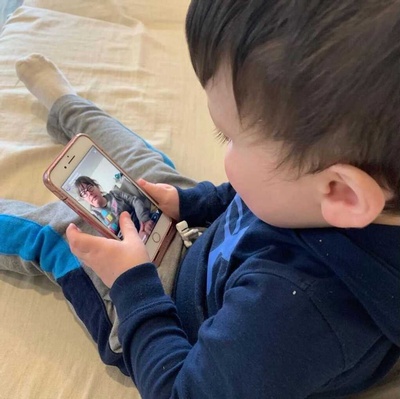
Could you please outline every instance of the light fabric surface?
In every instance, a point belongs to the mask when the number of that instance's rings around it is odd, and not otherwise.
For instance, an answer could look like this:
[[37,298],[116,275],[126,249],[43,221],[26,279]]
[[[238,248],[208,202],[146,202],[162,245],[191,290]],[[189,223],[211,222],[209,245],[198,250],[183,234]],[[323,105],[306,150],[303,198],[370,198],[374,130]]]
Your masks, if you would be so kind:
[[[91,100],[164,151],[173,159],[178,170],[197,179],[211,179],[218,183],[224,180],[222,149],[214,142],[204,94],[193,73],[186,48],[183,23],[188,1],[152,1],[70,0],[64,1],[26,1],[5,24],[0,35],[0,156],[2,196],[42,204],[56,199],[44,188],[41,178],[43,172],[62,147],[52,141],[46,132],[46,111],[16,78],[14,67],[16,59],[32,52],[41,52],[55,61],[65,73],[80,95]],[[0,324],[0,399],[132,398],[140,397],[132,383],[117,370],[103,365],[91,340],[70,311],[58,289],[43,278],[31,278],[0,272],[0,303],[2,320]]]
[[[17,9],[3,27],[0,37],[0,182],[1,196],[42,204],[56,199],[44,188],[41,177],[44,170],[62,147],[50,140],[45,128],[47,112],[17,80],[14,69],[15,60],[32,52],[42,52],[58,64],[81,96],[88,98],[170,156],[179,171],[198,180],[209,179],[218,184],[225,180],[223,168],[223,148],[213,140],[213,126],[208,114],[205,96],[191,68],[184,36],[184,19],[189,0],[67,0],[25,0],[23,7]],[[0,272],[0,303],[2,320],[0,324],[0,399],[72,399],[140,398],[132,383],[117,370],[102,364],[90,339],[68,308],[58,288],[43,278],[31,278]],[[399,378],[380,388],[361,397],[372,399],[392,399],[400,397]]]
[[1,0],[0,3],[0,27],[3,25],[9,15],[18,7],[23,4],[23,0]]

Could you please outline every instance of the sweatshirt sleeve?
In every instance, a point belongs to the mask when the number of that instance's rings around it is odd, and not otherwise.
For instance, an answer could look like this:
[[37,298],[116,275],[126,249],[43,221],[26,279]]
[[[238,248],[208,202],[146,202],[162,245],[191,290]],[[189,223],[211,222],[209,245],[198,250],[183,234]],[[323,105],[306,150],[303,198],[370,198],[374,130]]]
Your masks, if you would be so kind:
[[149,220],[150,218],[150,212],[148,208],[144,205],[143,201],[136,196],[132,195],[129,194],[122,191],[118,191],[118,194],[121,199],[129,206],[134,209],[135,213],[137,217],[140,222],[145,222]]
[[155,267],[150,264],[144,264],[128,271],[118,278],[111,289],[111,296],[120,319],[119,338],[123,347],[124,361],[143,399],[189,398],[196,399],[215,398],[222,399],[257,398],[304,399],[324,385],[344,368],[341,347],[330,327],[302,289],[285,279],[273,275],[250,273],[239,278],[225,293],[223,306],[216,315],[205,320],[199,330],[197,342],[191,347],[182,329],[175,306],[171,299],[164,294]]
[[183,190],[177,187],[180,201],[180,219],[188,222],[189,226],[207,226],[219,217],[226,209],[234,197],[236,193],[232,186],[228,183],[224,183],[218,186],[214,186],[212,183],[205,181],[192,188]]

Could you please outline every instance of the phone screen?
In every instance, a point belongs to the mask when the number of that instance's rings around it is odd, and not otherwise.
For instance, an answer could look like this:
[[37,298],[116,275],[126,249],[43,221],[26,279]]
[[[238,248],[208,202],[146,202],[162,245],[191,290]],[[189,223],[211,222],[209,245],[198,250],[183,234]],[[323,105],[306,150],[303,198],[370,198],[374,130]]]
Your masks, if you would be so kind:
[[157,222],[161,215],[161,211],[106,158],[93,145],[62,185],[61,188],[83,206],[102,223],[114,234],[118,237],[122,238],[119,225],[119,217],[122,212],[126,211],[131,215],[131,219],[135,226],[143,242],[146,243]]

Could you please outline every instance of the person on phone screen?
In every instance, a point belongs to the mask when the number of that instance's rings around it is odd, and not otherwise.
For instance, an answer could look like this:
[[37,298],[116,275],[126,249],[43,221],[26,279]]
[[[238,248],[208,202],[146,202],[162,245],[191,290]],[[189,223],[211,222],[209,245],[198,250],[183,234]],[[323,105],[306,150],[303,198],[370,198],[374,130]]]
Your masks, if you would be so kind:
[[[45,273],[57,282],[98,345],[101,359],[131,377],[143,399],[302,399],[343,398],[376,384],[393,368],[400,355],[400,45],[400,1],[376,1],[191,0],[186,29],[192,63],[207,97],[210,114],[226,147],[224,162],[228,182],[217,186],[206,180],[197,184],[169,166],[168,159],[92,103],[80,97],[54,63],[37,54],[17,62],[18,77],[49,111],[47,130],[63,144],[81,131],[91,136],[152,197],[166,215],[191,227],[207,228],[185,252],[179,236],[174,239],[160,265],[154,264],[127,213],[121,213],[120,224],[124,241],[89,235],[90,229],[63,204],[35,208],[10,201],[1,201],[0,233],[0,266],[9,271]],[[110,287],[98,295],[98,286]]]
[[141,238],[144,239],[150,235],[155,224],[154,217],[152,217],[150,210],[138,197],[117,189],[112,190],[107,193],[103,192],[99,184],[93,179],[87,176],[81,176],[74,181],[80,198],[86,201],[90,206],[91,213],[95,216],[111,231],[116,235],[120,237],[119,216],[123,211],[127,211],[131,216],[131,218]]

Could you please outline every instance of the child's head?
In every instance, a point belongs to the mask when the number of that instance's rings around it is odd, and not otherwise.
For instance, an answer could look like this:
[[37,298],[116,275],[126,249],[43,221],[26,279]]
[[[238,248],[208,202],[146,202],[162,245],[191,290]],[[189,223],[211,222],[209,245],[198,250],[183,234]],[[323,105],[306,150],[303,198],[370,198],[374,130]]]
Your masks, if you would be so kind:
[[[226,164],[228,177],[247,204],[262,219],[277,225],[323,225],[327,222],[336,226],[360,227],[374,221],[384,208],[391,213],[400,213],[400,46],[400,1],[342,0],[338,2],[321,1],[247,0],[192,0],[186,23],[188,43],[194,69],[209,98],[210,113],[219,129],[232,140],[228,145]],[[262,209],[269,196],[277,196],[272,190],[282,197],[268,209]],[[273,215],[292,211],[293,215],[286,221]],[[364,220],[358,219],[356,214],[364,214]]]

